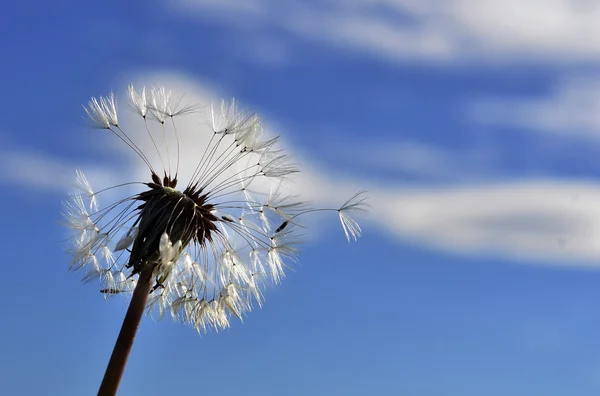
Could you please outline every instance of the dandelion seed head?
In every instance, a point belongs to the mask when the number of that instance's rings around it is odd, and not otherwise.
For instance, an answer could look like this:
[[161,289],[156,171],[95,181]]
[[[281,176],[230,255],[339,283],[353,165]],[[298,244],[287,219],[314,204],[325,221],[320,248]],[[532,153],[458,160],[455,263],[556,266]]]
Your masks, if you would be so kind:
[[[289,177],[298,170],[278,144],[278,138],[266,137],[259,116],[239,111],[236,100],[210,105],[204,123],[210,127],[203,136],[197,136],[207,143],[200,151],[183,146],[183,153],[194,152],[194,167],[181,168],[182,155],[178,117],[184,114],[198,115],[199,106],[183,104],[183,98],[162,87],[137,90],[131,85],[127,89],[130,105],[140,121],[137,126],[118,124],[115,95],[91,99],[84,111],[95,125],[108,130],[137,155],[148,167],[148,179],[133,181],[122,186],[139,185],[139,190],[105,206],[100,201],[104,193],[112,188],[95,191],[81,170],[76,173],[76,188],[64,205],[65,224],[71,231],[72,270],[85,271],[84,282],[99,281],[101,293],[106,297],[132,293],[139,276],[148,276],[154,283],[146,309],[161,318],[168,313],[177,321],[191,325],[199,332],[228,328],[232,317],[241,319],[254,307],[264,304],[264,288],[281,282],[288,267],[295,261],[302,215],[322,209],[312,209],[309,204],[285,192]],[[347,239],[356,239],[362,230],[350,215],[365,208],[364,195],[356,195],[337,210]],[[140,134],[131,133],[131,127],[144,131],[145,141],[140,141]]]

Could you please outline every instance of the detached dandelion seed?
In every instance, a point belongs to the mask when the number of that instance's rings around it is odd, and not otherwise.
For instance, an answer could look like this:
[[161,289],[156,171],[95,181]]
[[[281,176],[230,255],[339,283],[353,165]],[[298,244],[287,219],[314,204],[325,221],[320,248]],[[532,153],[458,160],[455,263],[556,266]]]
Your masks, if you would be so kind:
[[[287,266],[294,261],[299,238],[300,220],[303,215],[322,210],[337,211],[347,240],[356,240],[362,231],[350,214],[366,210],[364,192],[355,195],[339,208],[317,209],[283,192],[289,176],[298,170],[282,149],[277,148],[278,138],[265,139],[259,116],[238,111],[236,100],[210,106],[205,121],[212,131],[203,137],[208,143],[204,151],[200,151],[190,178],[182,185],[179,180],[180,152],[176,118],[186,115],[198,116],[199,109],[197,105],[182,106],[182,99],[161,87],[137,91],[130,84],[128,91],[130,106],[140,119],[140,126],[151,143],[152,153],[144,152],[118,120],[115,95],[91,99],[84,111],[96,127],[109,130],[133,151],[148,168],[150,178],[94,192],[83,172],[76,171],[77,188],[64,205],[65,224],[72,230],[71,269],[85,272],[84,282],[99,281],[101,293],[106,297],[131,294],[131,302],[100,389],[99,395],[112,395],[116,393],[143,312],[156,312],[159,318],[168,313],[177,321],[190,325],[200,333],[230,327],[232,317],[241,319],[255,307],[264,304],[263,287],[269,283],[279,283]],[[129,189],[137,185],[140,190],[102,208],[99,201],[106,192],[118,188]],[[174,137],[177,147],[169,150],[168,141]]]

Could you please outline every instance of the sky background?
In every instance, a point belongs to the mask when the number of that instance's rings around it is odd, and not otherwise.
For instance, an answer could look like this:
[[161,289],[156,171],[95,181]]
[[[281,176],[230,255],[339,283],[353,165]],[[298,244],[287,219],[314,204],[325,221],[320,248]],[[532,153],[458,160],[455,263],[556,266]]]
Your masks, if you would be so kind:
[[229,1],[207,0],[103,2],[25,1],[4,3],[0,37],[0,115],[0,208],[3,267],[0,297],[4,303],[0,336],[0,380],[3,395],[84,395],[96,393],[127,307],[125,299],[104,300],[95,285],[80,283],[81,274],[68,272],[66,232],[60,224],[61,202],[73,185],[76,169],[84,170],[98,190],[122,176],[134,179],[143,168],[105,132],[86,127],[82,103],[111,91],[124,100],[127,83],[162,84],[207,100],[236,97],[243,108],[259,112],[305,170],[301,188],[316,203],[342,202],[351,190],[368,189],[372,210],[359,243],[348,244],[332,219],[313,226],[314,234],[300,252],[300,260],[280,286],[267,289],[265,306],[221,333],[202,335],[167,318],[159,322],[145,316],[121,385],[121,395],[198,394],[243,395],[490,395],[600,395],[600,185],[600,23],[600,4],[590,0],[427,0]]

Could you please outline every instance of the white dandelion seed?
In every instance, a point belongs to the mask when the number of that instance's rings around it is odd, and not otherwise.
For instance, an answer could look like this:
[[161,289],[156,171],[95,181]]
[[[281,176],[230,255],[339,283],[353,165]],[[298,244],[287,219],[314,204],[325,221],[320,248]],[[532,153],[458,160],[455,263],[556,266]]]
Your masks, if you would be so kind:
[[118,126],[118,122],[115,98],[113,93],[111,92],[108,97],[102,97],[99,99],[93,98],[88,102],[88,106],[84,108],[88,116],[95,125],[101,128],[109,129],[113,126]]
[[144,87],[140,93],[136,92],[133,85],[128,85],[128,93],[131,101],[131,105],[134,110],[141,116],[145,119],[147,114],[148,109],[148,105],[146,95],[146,88]]
[[[128,91],[131,107],[139,117],[155,152],[145,154],[123,125],[118,125],[115,95],[90,100],[85,111],[96,126],[108,129],[135,152],[148,167],[150,176],[147,181],[136,183],[142,188],[139,192],[102,208],[97,199],[106,189],[95,192],[82,172],[77,171],[77,188],[64,207],[65,224],[72,230],[72,268],[85,271],[84,281],[99,280],[102,294],[108,296],[132,293],[144,282],[150,282],[146,310],[158,313],[158,318],[169,312],[175,320],[191,325],[199,332],[228,328],[232,316],[241,319],[255,306],[264,303],[264,288],[270,283],[279,283],[285,274],[285,270],[295,259],[301,215],[320,210],[337,210],[347,240],[357,239],[362,231],[351,215],[366,209],[364,192],[357,194],[338,209],[314,209],[294,196],[286,195],[282,186],[290,175],[299,171],[278,144],[278,138],[265,138],[259,115],[240,112],[236,100],[210,106],[205,122],[211,129],[205,138],[209,145],[198,156],[197,166],[181,187],[178,178],[180,149],[168,151],[167,137],[177,138],[177,116],[194,112],[199,106],[182,106],[182,98],[161,87],[138,91],[130,84]],[[152,163],[151,157],[160,158],[160,164]],[[148,117],[159,123],[146,123]],[[176,163],[173,171],[169,165]]]
[[343,204],[338,210],[339,218],[348,241],[353,239],[355,242],[362,233],[360,226],[350,215],[352,213],[361,212],[365,212],[368,205],[366,202],[366,191],[360,191]]

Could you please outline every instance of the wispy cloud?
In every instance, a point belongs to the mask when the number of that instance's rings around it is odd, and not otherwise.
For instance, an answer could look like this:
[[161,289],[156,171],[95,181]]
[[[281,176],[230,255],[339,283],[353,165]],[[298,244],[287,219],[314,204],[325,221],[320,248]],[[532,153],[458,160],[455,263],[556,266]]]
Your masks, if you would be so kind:
[[600,137],[600,77],[578,77],[560,81],[550,94],[535,97],[481,98],[473,102],[469,110],[472,118],[481,123],[524,127],[541,132],[561,133],[567,135],[584,135]]
[[[399,240],[463,254],[480,254],[506,257],[540,264],[573,263],[583,265],[597,265],[600,254],[600,246],[597,242],[600,231],[600,184],[585,180],[533,179],[500,182],[491,180],[484,183],[429,187],[408,187],[399,181],[392,183],[374,175],[368,179],[356,178],[351,169],[341,174],[333,174],[317,159],[292,150],[301,164],[303,171],[291,186],[292,191],[296,191],[320,205],[329,206],[339,205],[343,199],[360,189],[368,189],[372,207],[367,233],[383,233]],[[70,185],[74,167],[64,160],[44,154],[21,149],[11,151],[0,156],[3,169],[14,170],[9,180],[25,186],[56,190],[56,186]],[[112,169],[96,163],[82,169],[96,174],[89,178],[98,186],[108,186],[127,180],[147,180],[149,171],[133,153],[114,139],[116,145],[107,147],[111,155],[121,156],[130,166]],[[185,170],[193,170],[206,140],[202,128],[195,120],[183,117],[177,122],[181,153],[180,158],[181,180],[185,180]],[[206,86],[186,76],[163,75],[145,76],[140,80],[167,84],[177,91],[187,93],[185,100],[207,102],[207,98],[219,97]],[[142,150],[152,158],[154,150],[143,128],[128,131]],[[435,157],[435,151],[429,151],[421,159],[442,166],[447,159]],[[121,112],[124,124],[134,115],[130,112]],[[56,174],[65,175],[57,182]]]
[[368,189],[371,203],[370,232],[382,232],[398,240],[462,254],[496,256],[545,265],[576,263],[584,265],[595,265],[600,257],[600,247],[597,242],[600,232],[600,183],[583,180],[539,179],[519,180],[510,182],[490,181],[485,183],[450,186],[424,187],[411,187],[397,183],[388,183],[376,178],[358,179],[348,174],[329,174],[322,171],[325,167],[305,157],[303,171],[296,182],[295,188],[305,196],[324,205],[339,205],[339,198],[346,196],[360,188]]
[[379,190],[374,199],[382,209],[380,214],[385,220],[381,223],[400,236],[461,253],[484,253],[519,259],[524,259],[548,263],[564,260],[596,260],[600,255],[600,248],[596,242],[600,228],[600,210],[597,203],[600,198],[600,184],[586,182],[550,180],[532,180],[438,189],[400,191]]
[[322,2],[259,0],[240,2],[220,2],[213,0],[179,0],[178,5],[189,15],[190,10],[196,10],[198,17],[218,18],[249,29],[251,33],[270,28],[281,29],[302,38],[348,48],[393,60],[419,59],[460,62],[503,61],[551,61],[560,63],[593,60],[600,60],[600,6],[591,0],[492,0],[483,2],[478,0],[450,0],[442,2],[434,0],[334,0]]
[[[22,187],[27,189],[65,193],[73,183],[77,166],[75,161],[68,161],[44,152],[21,146],[10,145],[6,141],[0,152],[0,182],[4,184]],[[99,183],[114,183],[113,171],[88,163],[91,179]]]
[[464,149],[444,147],[423,141],[402,139],[384,141],[340,139],[341,143],[337,144],[335,153],[329,153],[332,158],[349,159],[354,166],[379,174],[383,173],[397,177],[404,177],[420,184],[431,183],[471,182],[487,178],[498,172],[498,153],[490,147],[482,144]]

